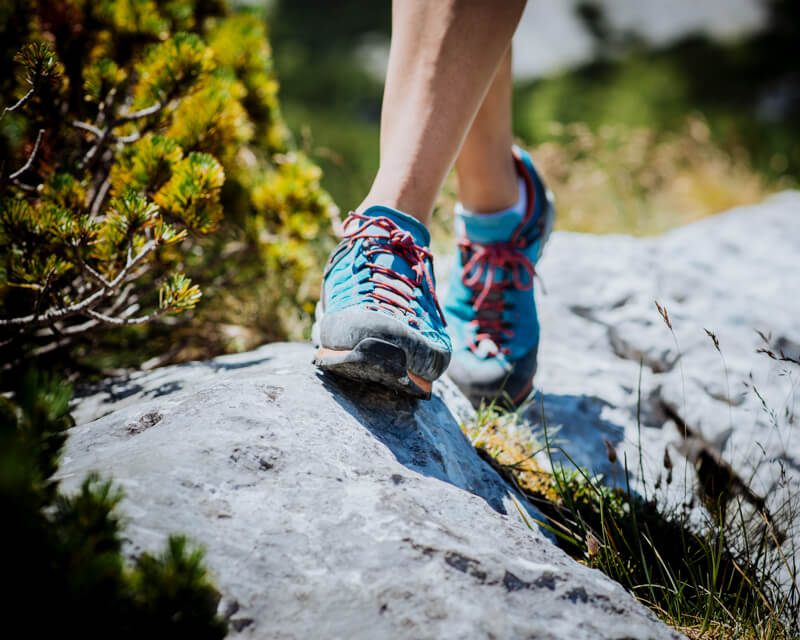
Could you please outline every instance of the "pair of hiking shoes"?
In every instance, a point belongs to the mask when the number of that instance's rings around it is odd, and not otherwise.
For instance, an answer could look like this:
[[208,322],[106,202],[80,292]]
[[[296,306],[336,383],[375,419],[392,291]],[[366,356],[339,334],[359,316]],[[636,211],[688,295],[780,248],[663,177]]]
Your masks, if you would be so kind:
[[388,207],[374,206],[361,213],[351,213],[345,221],[343,240],[332,253],[323,276],[323,288],[311,337],[318,348],[314,362],[320,369],[370,384],[377,384],[420,398],[430,399],[432,382],[445,372],[476,407],[482,402],[496,401],[516,407],[529,395],[536,369],[539,329],[533,290],[535,267],[552,228],[555,212],[551,196],[535,171],[529,154],[515,146],[512,152],[519,176],[525,182],[526,206],[523,214],[511,210],[497,214],[477,215],[456,211],[457,250],[443,307],[436,298],[429,230],[412,217]]

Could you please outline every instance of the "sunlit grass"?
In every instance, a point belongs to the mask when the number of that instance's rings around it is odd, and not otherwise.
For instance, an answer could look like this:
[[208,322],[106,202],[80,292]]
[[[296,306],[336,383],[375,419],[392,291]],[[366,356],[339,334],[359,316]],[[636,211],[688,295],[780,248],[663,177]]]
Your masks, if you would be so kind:
[[[580,562],[600,570],[621,584],[666,622],[691,638],[765,640],[785,640],[796,636],[782,622],[797,616],[797,594],[782,596],[774,588],[775,565],[764,562],[765,547],[771,541],[763,539],[748,547],[748,556],[736,555],[726,542],[733,532],[712,526],[704,531],[693,531],[683,514],[666,511],[653,501],[645,500],[627,488],[613,488],[574,465],[555,462],[550,454],[557,450],[568,457],[568,442],[561,449],[546,437],[544,442],[533,436],[518,414],[505,412],[495,405],[482,406],[473,422],[462,425],[465,434],[484,457],[549,518],[546,525],[556,536],[561,547]],[[535,458],[545,453],[551,470],[546,470]]]
[[[735,480],[722,481],[727,468],[723,460],[715,470],[708,460],[698,469],[698,496],[707,512],[703,525],[690,517],[692,499],[680,506],[668,507],[657,500],[662,474],[654,487],[644,486],[641,494],[631,489],[628,462],[618,460],[615,448],[608,441],[602,453],[616,471],[612,483],[579,467],[569,455],[570,444],[557,439],[557,432],[547,424],[543,395],[536,397],[544,429],[534,432],[522,418],[526,406],[510,413],[495,403],[480,406],[473,420],[461,425],[464,432],[482,456],[547,517],[546,528],[556,536],[559,545],[576,560],[597,569],[617,581],[668,624],[693,639],[785,640],[800,637],[800,600],[794,544],[783,532],[795,529],[796,512],[789,502],[770,513],[763,501],[753,510],[744,509],[736,498]],[[774,360],[800,366],[795,358],[776,353],[765,336],[767,347],[760,352]],[[673,483],[673,462],[665,452],[663,464],[667,484]],[[716,474],[715,493],[709,492],[703,475]],[[665,309],[655,303],[670,332],[673,326]],[[669,417],[688,435],[688,427],[677,414]],[[680,481],[693,496],[693,481],[686,476]],[[714,334],[707,332],[715,348],[722,354]],[[788,574],[789,585],[780,577]],[[640,451],[638,466],[644,464]],[[640,477],[647,477],[642,466]]]

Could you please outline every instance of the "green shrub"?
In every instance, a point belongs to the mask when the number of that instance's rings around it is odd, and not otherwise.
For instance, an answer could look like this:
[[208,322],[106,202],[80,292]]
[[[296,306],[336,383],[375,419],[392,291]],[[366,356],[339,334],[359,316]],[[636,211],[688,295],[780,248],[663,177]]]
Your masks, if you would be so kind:
[[[290,137],[279,111],[270,49],[262,21],[249,13],[231,13],[217,0],[178,0],[167,3],[138,0],[35,2],[16,0],[0,10],[0,59],[16,72],[0,79],[0,91],[6,105],[0,120],[0,145],[6,159],[0,167],[0,347],[7,372],[33,355],[99,366],[134,364],[163,353],[174,360],[209,355],[267,340],[299,336],[307,327],[319,285],[319,266],[331,246],[334,205],[319,185],[320,171],[301,154],[292,151]],[[231,344],[232,327],[243,327],[248,339]]]
[[88,638],[102,637],[139,638],[146,634],[178,637],[221,638],[226,634],[227,623],[216,615],[219,595],[207,579],[200,550],[191,549],[183,537],[171,536],[164,551],[156,557],[145,552],[128,564],[122,554],[122,527],[115,509],[123,494],[109,482],[91,474],[74,496],[61,493],[54,478],[67,429],[71,424],[67,409],[72,390],[51,377],[29,372],[16,390],[16,404],[0,396],[0,509],[4,518],[0,542],[6,551],[4,572],[11,589],[6,592],[5,607],[10,614],[4,626],[7,633],[17,625],[24,626],[24,632],[10,633],[9,637],[72,635]]

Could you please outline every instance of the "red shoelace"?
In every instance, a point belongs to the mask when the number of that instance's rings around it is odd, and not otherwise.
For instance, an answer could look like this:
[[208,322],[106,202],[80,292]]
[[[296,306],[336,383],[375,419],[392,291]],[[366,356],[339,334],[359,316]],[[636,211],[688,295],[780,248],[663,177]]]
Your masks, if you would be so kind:
[[[477,326],[476,334],[468,346],[474,353],[482,340],[489,339],[499,348],[488,355],[492,357],[498,353],[509,354],[509,349],[501,345],[505,338],[513,338],[515,334],[501,318],[507,306],[503,298],[503,291],[511,285],[520,290],[532,289],[535,272],[534,264],[521,252],[524,245],[521,235],[523,229],[533,215],[536,202],[536,192],[533,181],[520,156],[514,151],[513,158],[519,175],[523,178],[528,196],[523,219],[514,232],[510,241],[484,244],[470,242],[467,238],[463,238],[458,242],[463,254],[470,256],[462,268],[462,283],[469,288],[475,290],[484,282],[472,305],[477,317],[470,323]],[[507,269],[510,274],[510,278],[495,279],[496,268],[502,271]],[[528,276],[527,282],[523,282],[522,273]]]
[[[343,225],[345,229],[354,221],[359,226],[351,232],[345,232],[342,238],[350,240],[349,247],[358,239],[372,240],[365,249],[364,253],[370,258],[376,254],[385,253],[400,257],[408,264],[415,275],[413,280],[389,268],[373,262],[366,263],[372,274],[368,280],[374,286],[373,290],[367,293],[376,303],[375,309],[382,308],[394,314],[398,308],[413,316],[418,316],[417,312],[409,305],[402,303],[400,299],[410,303],[416,297],[384,280],[374,278],[377,273],[389,278],[400,281],[408,287],[411,292],[426,285],[430,292],[440,318],[445,323],[444,315],[437,299],[432,278],[427,267],[426,260],[432,260],[432,255],[429,250],[416,244],[411,233],[400,228],[394,221],[387,217],[371,217],[351,212]],[[378,227],[389,234],[385,235],[378,232],[370,232],[370,227]],[[419,321],[412,316],[408,321],[418,327]],[[396,298],[383,294],[380,289],[391,292]]]
[[[501,345],[505,338],[514,338],[514,333],[503,320],[502,316],[507,307],[503,297],[503,291],[511,286],[518,290],[526,290],[532,287],[535,274],[534,265],[513,242],[504,242],[485,244],[472,243],[467,239],[458,241],[463,255],[470,255],[469,259],[464,264],[461,275],[463,284],[477,293],[472,307],[476,312],[476,318],[471,322],[477,326],[476,335],[468,346],[474,353],[482,340],[489,339],[497,346],[500,353],[508,354],[509,349]],[[508,275],[497,278],[496,270]],[[496,351],[489,354],[490,357],[496,355]]]

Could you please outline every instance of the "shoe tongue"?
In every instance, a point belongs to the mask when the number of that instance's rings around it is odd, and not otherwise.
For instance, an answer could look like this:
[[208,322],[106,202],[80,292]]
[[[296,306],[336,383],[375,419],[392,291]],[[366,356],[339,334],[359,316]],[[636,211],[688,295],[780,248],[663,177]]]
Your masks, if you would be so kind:
[[[403,230],[411,233],[417,245],[427,248],[430,243],[430,234],[428,230],[421,222],[409,215],[397,210],[384,206],[371,206],[361,214],[373,218],[384,217],[388,218]],[[388,235],[388,232],[384,232],[380,235]],[[374,232],[372,228],[369,232]]]
[[470,241],[482,244],[497,242],[504,242],[510,240],[514,232],[522,221],[523,217],[518,211],[507,211],[491,214],[477,214],[464,210],[460,203],[455,207],[456,219],[456,232],[458,236],[465,235]]

